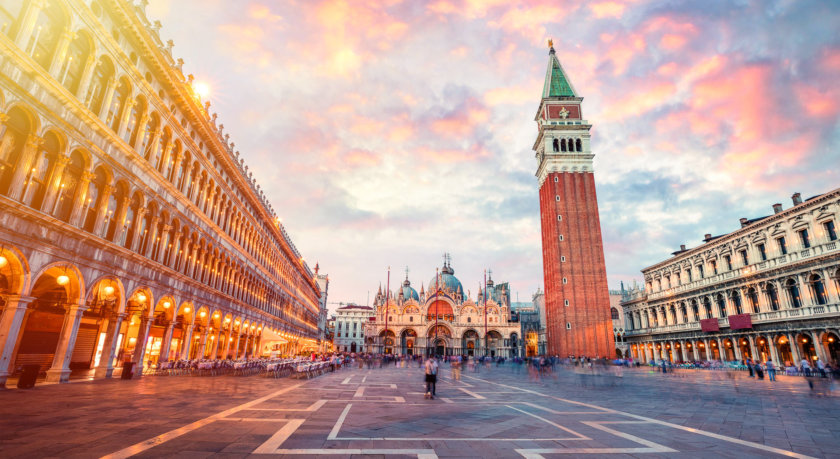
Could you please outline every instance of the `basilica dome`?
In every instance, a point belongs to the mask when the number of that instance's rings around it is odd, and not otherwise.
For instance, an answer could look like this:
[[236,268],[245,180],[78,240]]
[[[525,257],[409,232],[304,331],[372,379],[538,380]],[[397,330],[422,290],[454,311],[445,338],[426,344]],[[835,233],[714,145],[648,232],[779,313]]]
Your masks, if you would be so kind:
[[412,288],[408,279],[406,279],[403,283],[401,290],[403,297],[406,301],[412,299],[419,302],[419,296],[416,290],[413,287]]
[[[447,263],[442,269],[439,275],[443,290],[458,295],[464,296],[464,291],[461,283],[454,275],[454,270]],[[429,282],[428,295],[433,295],[437,289],[438,281],[438,275]]]

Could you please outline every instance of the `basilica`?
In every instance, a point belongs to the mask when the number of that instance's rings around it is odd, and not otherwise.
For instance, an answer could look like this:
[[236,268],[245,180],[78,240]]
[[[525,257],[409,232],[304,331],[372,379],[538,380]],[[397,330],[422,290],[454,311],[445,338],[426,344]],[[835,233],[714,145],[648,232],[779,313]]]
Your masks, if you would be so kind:
[[419,293],[411,284],[407,277],[396,290],[379,289],[374,302],[375,314],[365,328],[365,352],[401,355],[476,356],[509,357],[518,356],[519,334],[519,324],[511,320],[509,283],[494,283],[491,276],[484,287],[480,285],[475,299],[470,298],[470,292],[464,289],[448,259],[430,281],[426,290],[422,284]]

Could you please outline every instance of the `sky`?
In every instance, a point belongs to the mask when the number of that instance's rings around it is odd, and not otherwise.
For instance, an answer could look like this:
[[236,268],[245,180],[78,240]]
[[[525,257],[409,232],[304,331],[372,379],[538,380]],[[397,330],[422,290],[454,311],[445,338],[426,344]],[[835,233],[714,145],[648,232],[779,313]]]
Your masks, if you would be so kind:
[[415,288],[428,284],[448,252],[456,275],[474,298],[486,268],[497,282],[510,281],[514,300],[527,301],[543,284],[536,162],[532,148],[538,130],[534,121],[548,62],[547,38],[553,38],[557,54],[583,103],[583,117],[591,122],[595,175],[610,288],[641,281],[641,269],[670,257],[680,244],[699,246],[705,233],[722,234],[739,228],[738,218],[768,215],[777,201],[789,208],[794,191],[808,197],[840,188],[840,3],[831,1],[641,1],[364,0],[151,0],[146,13],[162,22],[161,39],[174,39],[173,56],[185,58],[184,71],[210,87],[209,100],[309,265],[330,276],[330,310],[340,302],[368,303],[391,269],[391,289],[408,276]]

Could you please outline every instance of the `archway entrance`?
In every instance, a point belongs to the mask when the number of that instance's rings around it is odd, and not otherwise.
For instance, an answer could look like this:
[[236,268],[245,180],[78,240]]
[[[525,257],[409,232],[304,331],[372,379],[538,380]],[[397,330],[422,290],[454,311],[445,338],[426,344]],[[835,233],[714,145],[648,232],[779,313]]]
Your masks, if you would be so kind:
[[350,351],[353,353],[355,353],[357,349],[357,345],[354,341],[353,343],[351,343]]
[[475,355],[475,344],[473,341],[469,341],[467,344],[467,355],[472,357],[473,356]]
[[527,333],[526,342],[526,357],[533,357],[538,355],[538,336],[537,332],[532,330]]
[[435,354],[437,357],[441,357],[446,355],[446,343],[444,339],[438,339],[434,341]]

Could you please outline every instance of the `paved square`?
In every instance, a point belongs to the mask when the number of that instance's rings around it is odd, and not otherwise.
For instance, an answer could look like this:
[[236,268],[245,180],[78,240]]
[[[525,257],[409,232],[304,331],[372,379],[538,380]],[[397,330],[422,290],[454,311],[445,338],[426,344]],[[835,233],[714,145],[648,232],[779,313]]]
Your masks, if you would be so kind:
[[656,455],[698,457],[762,457],[780,455],[795,457],[838,457],[840,447],[837,397],[813,398],[801,379],[789,379],[773,384],[767,381],[717,379],[711,372],[690,372],[672,377],[629,370],[620,377],[585,377],[568,372],[535,383],[505,367],[464,374],[461,382],[454,381],[444,365],[435,400],[424,400],[421,371],[416,368],[348,369],[310,380],[268,379],[257,377],[150,377],[137,381],[98,381],[0,392],[0,456],[114,457],[208,457],[358,455],[421,457],[549,457],[563,455]]

